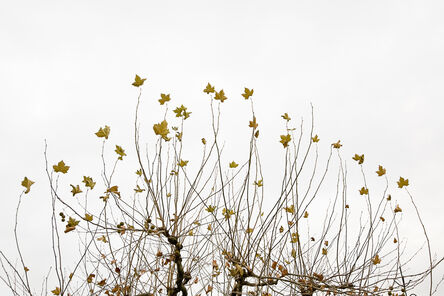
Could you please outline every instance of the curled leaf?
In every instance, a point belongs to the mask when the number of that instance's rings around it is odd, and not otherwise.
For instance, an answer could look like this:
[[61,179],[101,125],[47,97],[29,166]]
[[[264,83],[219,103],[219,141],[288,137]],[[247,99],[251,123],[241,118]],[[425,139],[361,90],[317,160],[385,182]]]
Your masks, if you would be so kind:
[[22,186],[26,188],[25,194],[29,193],[30,192],[30,188],[35,182],[32,181],[26,177],[24,177],[24,179],[21,183]]
[[100,128],[98,132],[97,132],[94,134],[98,137],[105,137],[103,138],[108,139],[110,132],[110,127],[106,125],[105,126],[104,128]]
[[244,88],[244,93],[242,95],[246,100],[253,95],[254,90],[252,88],[251,90],[247,88]]
[[133,83],[132,84],[133,86],[138,87],[142,86],[146,80],[146,78],[143,78],[143,79],[136,74],[135,77],[135,79]]

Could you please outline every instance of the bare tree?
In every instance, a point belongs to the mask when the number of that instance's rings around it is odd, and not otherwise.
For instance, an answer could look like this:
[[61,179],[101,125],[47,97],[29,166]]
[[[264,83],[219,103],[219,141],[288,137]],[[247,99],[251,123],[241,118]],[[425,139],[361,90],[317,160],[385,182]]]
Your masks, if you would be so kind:
[[[103,140],[101,155],[102,162],[101,175],[104,190],[100,191],[92,177],[83,176],[83,186],[70,184],[75,201],[62,193],[69,168],[62,160],[51,166],[45,145],[46,170],[52,198],[52,232],[53,260],[50,276],[45,278],[41,294],[66,295],[233,295],[302,295],[407,295],[429,277],[429,295],[434,291],[432,272],[443,259],[433,260],[428,236],[413,198],[407,189],[408,179],[400,178],[396,186],[404,190],[417,214],[418,222],[423,229],[428,263],[420,272],[409,272],[411,261],[422,249],[410,256],[400,234],[401,206],[392,200],[385,168],[381,165],[372,176],[384,184],[381,195],[368,189],[363,154],[351,157],[361,169],[361,189],[353,194],[361,197],[358,203],[349,197],[346,162],[341,153],[341,141],[331,144],[325,162],[321,161],[318,148],[320,138],[315,132],[313,111],[308,129],[303,122],[296,128],[291,126],[291,117],[286,113],[282,115],[286,132],[280,136],[284,158],[282,170],[273,173],[275,178],[281,178],[281,187],[272,190],[273,196],[265,197],[265,184],[257,142],[259,130],[253,102],[253,90],[246,88],[242,95],[251,104],[249,145],[248,153],[243,163],[223,162],[223,143],[220,138],[220,106],[227,98],[223,90],[216,91],[209,83],[203,91],[209,96],[212,134],[208,139],[202,138],[201,158],[187,159],[183,152],[183,138],[187,136],[186,121],[192,113],[182,105],[172,111],[178,125],[168,123],[170,95],[162,94],[159,103],[166,106],[164,115],[152,127],[157,140],[143,152],[140,142],[139,110],[144,80],[136,75],[133,85],[139,88],[134,121],[134,144],[138,168],[135,175],[133,194],[121,194],[123,180],[116,181],[115,174],[127,154],[122,147],[115,145],[116,158],[111,164],[107,161],[110,126],[101,127],[95,135]],[[22,195],[29,193],[33,182],[26,177],[21,184],[26,188],[20,196],[16,214],[14,234],[19,260],[16,264],[1,251],[2,279],[14,295],[36,295],[29,282],[27,268],[17,233]],[[79,255],[76,261],[64,257],[62,235],[78,235]],[[199,163],[196,170],[189,169],[188,162]]]

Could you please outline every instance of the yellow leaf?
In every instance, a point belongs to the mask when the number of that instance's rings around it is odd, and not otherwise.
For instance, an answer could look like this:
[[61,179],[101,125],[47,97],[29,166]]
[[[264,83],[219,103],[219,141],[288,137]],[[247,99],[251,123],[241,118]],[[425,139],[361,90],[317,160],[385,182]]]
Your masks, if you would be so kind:
[[253,116],[253,120],[251,121],[249,121],[249,127],[254,128],[252,129],[256,129],[258,127],[258,123],[256,122],[256,118],[257,117]]
[[83,181],[81,182],[85,183],[85,187],[87,187],[91,188],[91,190],[95,187],[96,181],[95,183],[91,177],[89,177],[83,176]]
[[98,132],[94,133],[98,136],[96,137],[105,137],[103,138],[108,139],[110,132],[110,127],[106,125],[105,126],[104,128],[100,128]]
[[87,278],[87,282],[90,283],[92,283],[93,279],[95,276],[95,274],[90,274]]
[[338,149],[342,147],[342,144],[340,144],[340,140],[336,141],[338,142],[332,144],[333,148]]
[[83,192],[80,188],[79,185],[73,186],[75,185],[70,184],[70,185],[72,188],[71,193],[72,191],[73,196],[75,196],[75,195],[80,193]]
[[183,141],[182,140],[183,133],[181,131],[180,133],[178,132],[177,131],[176,136],[179,141]]
[[378,170],[375,172],[379,175],[377,176],[382,176],[386,174],[386,169],[384,168],[380,165],[379,164]]
[[61,291],[59,287],[56,287],[55,289],[51,291],[54,295],[60,295]]
[[314,135],[316,136],[312,137],[312,141],[315,143],[319,142],[320,138],[319,140],[318,135]]
[[222,88],[219,92],[215,92],[215,96],[214,98],[215,100],[219,100],[223,103],[227,98],[225,95],[225,94]]
[[390,193],[387,197],[387,200],[390,201],[391,200],[391,196]]
[[177,164],[181,167],[185,167],[188,163],[190,161],[187,160],[185,161],[181,159],[179,163]]
[[231,168],[235,168],[239,166],[238,165],[236,162],[232,161],[233,162],[229,163],[229,167]]
[[101,237],[97,238],[98,241],[103,241],[101,242],[107,243],[108,242],[105,236],[103,234]]
[[282,143],[284,147],[284,148],[288,147],[288,145],[291,140],[291,135],[289,134],[285,135],[281,135],[280,138],[281,138],[280,143]]
[[136,173],[138,176],[142,176],[142,169],[140,169],[136,171]]
[[206,139],[204,138],[201,139],[202,143],[202,144],[206,145]]
[[106,279],[103,279],[97,283],[99,286],[103,287],[106,283]]
[[160,135],[165,141],[169,141],[171,139],[167,137],[168,133],[169,133],[168,124],[166,120],[164,120],[160,123],[156,124],[154,124],[153,129],[156,135]]
[[254,135],[255,138],[258,138],[259,134],[259,130],[257,130]]
[[64,232],[67,233],[71,231],[75,230],[76,226],[78,225],[80,221],[73,219],[75,218],[70,217],[66,225],[66,228]]
[[380,263],[381,261],[381,260],[377,254],[372,260],[373,264],[376,265]]
[[284,230],[283,226],[280,226],[279,231],[281,234]]
[[307,211],[305,211],[304,216],[304,218],[308,218],[309,214]]
[[138,186],[140,185],[136,185],[136,188],[133,190],[137,193],[140,193],[146,190],[141,188]]
[[165,102],[170,101],[170,94],[161,94],[161,99],[158,100],[161,105],[164,105]]
[[246,100],[253,95],[254,90],[252,88],[251,90],[247,88],[244,88],[244,93],[242,95]]
[[230,209],[226,210],[228,209],[224,208],[222,210],[222,214],[225,218],[226,219],[228,220],[233,214],[234,216],[234,211]]
[[369,190],[367,188],[363,187],[359,190],[360,195],[368,195]]
[[204,92],[208,94],[210,93],[214,93],[215,91],[214,85],[213,87],[209,82],[206,87],[203,91]]
[[119,155],[118,159],[121,160],[123,160],[123,156],[126,156],[126,154],[124,150],[121,146],[117,145],[116,146],[115,152]]
[[53,165],[53,168],[56,173],[60,172],[64,174],[66,174],[68,171],[70,167],[70,166],[65,165],[64,161],[63,160],[61,161],[56,165]]
[[322,254],[325,255],[327,255],[327,249],[325,248],[322,249]]
[[409,184],[409,180],[407,179],[402,178],[404,177],[400,177],[399,181],[397,183],[399,188],[403,188],[404,186],[408,186]]
[[113,193],[119,196],[120,198],[120,192],[118,190],[118,186],[114,185],[116,186],[113,186],[107,189],[108,190],[104,193]]
[[190,116],[191,112],[187,112],[186,110],[188,109],[184,106],[182,105],[179,107],[175,107],[177,108],[172,111],[175,113],[176,113],[176,117],[183,117],[184,119],[184,120],[188,118]]
[[359,163],[357,164],[362,164],[364,161],[364,154],[360,155],[356,154],[355,155],[353,158],[353,160],[357,161]]
[[253,228],[247,228],[246,231],[247,234],[251,234],[254,230]]
[[135,77],[135,81],[132,84],[133,86],[138,87],[142,86],[146,80],[146,78],[142,78],[144,79],[140,78],[136,73]]
[[85,219],[87,221],[92,222],[93,218],[93,216],[89,214],[85,214],[84,220]]
[[211,213],[215,211],[216,207],[216,206],[209,205],[206,209],[207,212]]
[[284,210],[288,213],[294,214],[295,210],[295,209],[294,205],[289,206],[291,207],[285,207]]
[[30,188],[35,182],[32,181],[26,177],[24,177],[24,179],[21,183],[22,186],[26,188],[25,194],[29,193],[30,192]]
[[291,119],[287,113],[283,113],[285,114],[281,115],[282,118],[287,121],[290,121]]
[[256,181],[258,182],[254,181],[253,185],[257,185],[258,187],[262,187],[263,185],[263,180],[262,179],[260,180]]
[[395,209],[394,210],[395,213],[402,212],[402,209],[398,206],[400,205],[396,205]]
[[292,233],[291,236],[291,243],[297,243],[299,240],[299,234],[297,233]]

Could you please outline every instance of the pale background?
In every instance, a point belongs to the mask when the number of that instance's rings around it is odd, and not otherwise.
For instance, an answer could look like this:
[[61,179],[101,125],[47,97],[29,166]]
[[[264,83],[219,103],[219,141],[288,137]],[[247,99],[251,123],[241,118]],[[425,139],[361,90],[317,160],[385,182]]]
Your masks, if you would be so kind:
[[[22,189],[20,183],[25,175],[36,182],[25,199],[20,227],[21,239],[34,283],[38,284],[51,261],[49,249],[49,191],[44,169],[44,139],[48,140],[50,164],[63,159],[72,167],[72,183],[80,183],[80,176],[98,168],[100,144],[92,133],[107,123],[112,129],[112,144],[121,144],[132,156],[132,123],[137,90],[131,86],[135,72],[147,78],[143,100],[155,102],[161,92],[171,93],[171,108],[184,103],[193,113],[189,121],[199,126],[199,115],[208,113],[207,97],[201,92],[208,81],[225,90],[229,99],[225,103],[227,132],[224,136],[228,143],[239,138],[235,129],[248,124],[249,116],[243,116],[248,109],[241,96],[244,87],[254,88],[255,107],[261,130],[263,160],[271,166],[283,155],[277,136],[282,133],[281,113],[287,112],[297,121],[310,116],[310,101],[314,105],[317,130],[325,146],[340,138],[344,144],[343,153],[351,166],[353,153],[365,153],[369,173],[373,172],[381,162],[386,167],[393,183],[402,175],[409,178],[411,191],[418,202],[436,254],[444,256],[443,192],[444,96],[444,2],[439,1],[105,1],[1,1],[0,8],[0,173],[1,202],[0,248],[15,258],[12,245],[13,216],[17,199]],[[159,109],[144,107],[142,115],[148,127],[162,118]],[[8,293],[0,282],[0,294]],[[444,293],[442,286],[436,295]],[[134,163],[128,166],[132,173]]]

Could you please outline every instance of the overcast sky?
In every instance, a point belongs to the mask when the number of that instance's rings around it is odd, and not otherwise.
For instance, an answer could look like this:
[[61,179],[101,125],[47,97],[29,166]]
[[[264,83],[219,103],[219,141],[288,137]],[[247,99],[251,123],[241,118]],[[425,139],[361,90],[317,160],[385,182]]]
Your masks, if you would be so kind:
[[[280,115],[286,112],[296,120],[310,117],[310,102],[314,105],[316,128],[325,144],[341,139],[344,144],[343,154],[351,161],[353,153],[365,153],[369,173],[381,163],[387,168],[393,182],[400,176],[408,177],[430,235],[433,249],[442,257],[444,249],[443,196],[444,94],[444,1],[259,1],[109,1],[24,1],[18,0],[0,2],[0,179],[2,214],[0,249],[12,251],[11,245],[14,209],[21,189],[20,183],[25,175],[36,182],[23,207],[24,218],[20,226],[27,253],[34,266],[51,259],[47,244],[38,244],[49,235],[49,191],[44,169],[44,138],[48,141],[50,158],[53,162],[63,159],[74,167],[76,163],[84,169],[99,157],[100,145],[92,135],[101,125],[110,124],[115,139],[131,152],[133,115],[137,91],[131,84],[135,73],[148,78],[144,91],[144,100],[157,100],[160,93],[170,93],[174,103],[187,105],[198,124],[199,115],[208,112],[208,104],[202,90],[208,81],[226,91],[227,131],[249,122],[242,112],[248,112],[248,106],[241,107],[243,87],[254,88],[255,110],[266,140],[262,144],[265,161],[273,162],[274,149],[279,149],[278,136],[282,128]],[[145,107],[142,117],[151,124],[163,118],[158,109]],[[227,132],[226,141],[236,139],[237,135]]]

